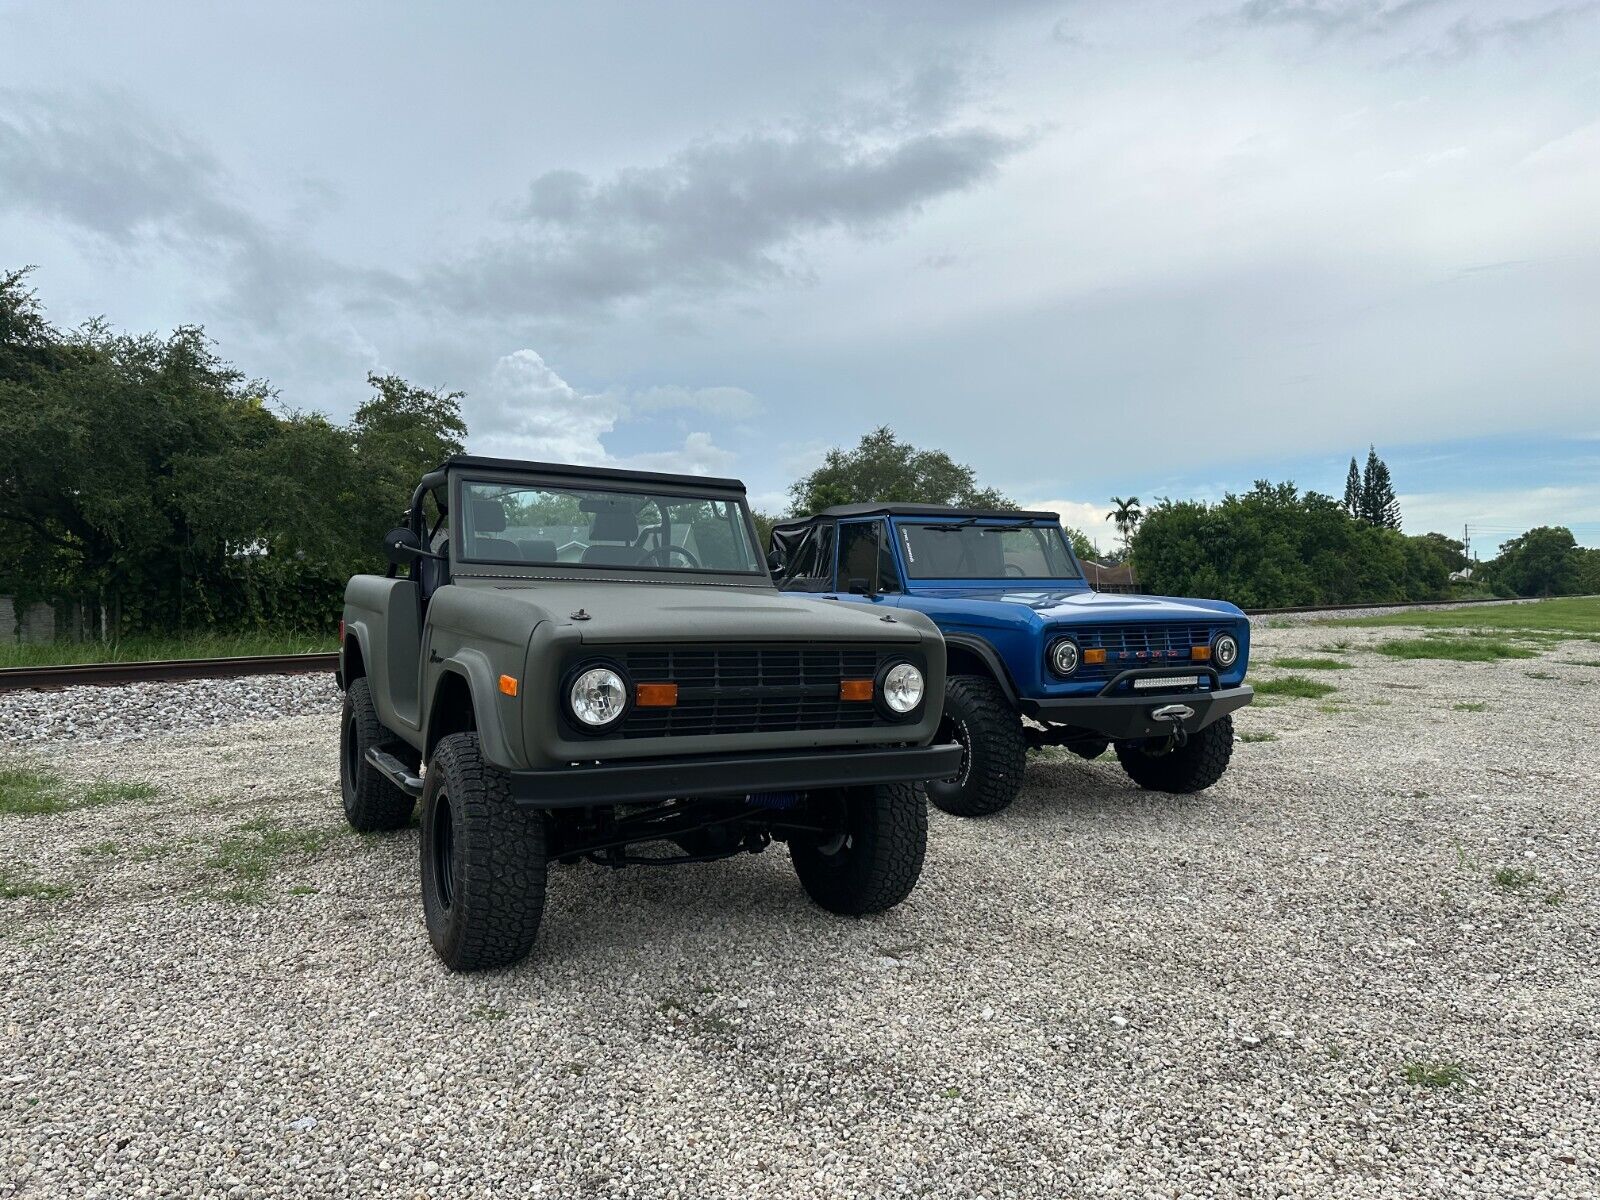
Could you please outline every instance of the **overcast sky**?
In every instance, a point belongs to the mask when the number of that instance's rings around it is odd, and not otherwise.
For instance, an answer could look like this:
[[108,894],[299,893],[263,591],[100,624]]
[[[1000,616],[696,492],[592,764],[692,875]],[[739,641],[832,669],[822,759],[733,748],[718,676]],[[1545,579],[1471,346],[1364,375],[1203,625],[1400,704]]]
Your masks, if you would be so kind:
[[1394,470],[1410,532],[1478,526],[1481,550],[1533,523],[1569,523],[1592,546],[1600,534],[1600,3],[1541,0],[1216,0],[1210,3],[605,4],[162,4],[13,3],[0,8],[0,266],[39,265],[33,281],[58,324],[102,314],[129,330],[202,323],[243,370],[272,380],[287,405],[349,415],[371,369],[464,391],[474,451],[738,474],[767,509],[822,452],[881,423],[976,466],[981,480],[1032,506],[1052,504],[1099,539],[1109,495],[1217,497],[1263,476],[1337,492],[1349,457],[1375,442]]

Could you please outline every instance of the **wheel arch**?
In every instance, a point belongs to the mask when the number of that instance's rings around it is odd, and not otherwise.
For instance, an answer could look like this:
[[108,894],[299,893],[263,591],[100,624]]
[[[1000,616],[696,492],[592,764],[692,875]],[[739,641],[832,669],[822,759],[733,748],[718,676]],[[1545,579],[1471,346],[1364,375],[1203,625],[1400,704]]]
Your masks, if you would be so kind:
[[352,623],[346,627],[340,647],[340,658],[337,680],[341,689],[347,689],[353,681],[368,677],[365,648],[363,642],[363,627]]
[[479,731],[477,709],[470,681],[466,673],[456,668],[447,667],[440,674],[433,688],[425,727],[424,762],[431,760],[438,741],[451,734]]
[[993,679],[1014,709],[1019,703],[1018,693],[999,655],[989,643],[978,637],[959,634],[946,634],[947,679],[960,675],[981,675]]

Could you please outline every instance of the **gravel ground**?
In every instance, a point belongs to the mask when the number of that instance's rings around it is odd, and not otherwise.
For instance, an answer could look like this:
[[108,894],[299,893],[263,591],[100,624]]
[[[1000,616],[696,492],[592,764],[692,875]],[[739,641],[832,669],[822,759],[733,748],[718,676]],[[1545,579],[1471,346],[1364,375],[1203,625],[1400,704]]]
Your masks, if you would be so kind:
[[[1572,1196],[1600,1195],[1600,954],[1594,766],[1599,750],[1600,645],[1566,641],[1525,662],[1397,662],[1368,649],[1395,630],[1258,629],[1256,678],[1280,675],[1266,660],[1342,639],[1351,669],[1318,675],[1340,689],[1325,701],[1281,700],[1242,713],[1234,769],[1204,797],[1137,792],[1110,759],[1035,758],[1020,802],[996,819],[970,823],[934,813],[927,871],[909,902],[883,917],[843,922],[808,906],[781,852],[668,872],[557,869],[536,955],[515,971],[453,978],[434,960],[419,918],[415,832],[359,839],[339,825],[331,698],[310,688],[303,714],[221,724],[226,696],[279,683],[167,685],[187,731],[116,743],[47,740],[5,752],[71,776],[153,782],[156,797],[0,822],[0,1197],[190,1195],[527,1196]],[[117,709],[165,704],[157,689],[0,699],[0,724],[154,733]],[[8,895],[36,885],[71,887],[70,894]]]

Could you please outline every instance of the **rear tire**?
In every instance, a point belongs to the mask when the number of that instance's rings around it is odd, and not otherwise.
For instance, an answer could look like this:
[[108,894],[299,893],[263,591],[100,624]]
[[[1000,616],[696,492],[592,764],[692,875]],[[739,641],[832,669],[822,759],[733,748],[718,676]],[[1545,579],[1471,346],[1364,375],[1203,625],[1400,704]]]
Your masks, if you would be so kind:
[[791,839],[790,850],[796,873],[809,897],[825,910],[854,917],[884,911],[902,902],[916,886],[925,858],[927,835],[927,809],[923,798],[912,784],[886,784],[816,793],[811,799],[825,809],[834,803],[843,807],[844,834],[824,841]]
[[1178,794],[1190,794],[1212,786],[1223,776],[1230,761],[1234,742],[1232,715],[1227,715],[1191,735],[1184,746],[1164,749],[1171,739],[1144,739],[1116,744],[1116,754],[1127,774],[1142,788]]
[[991,815],[1007,808],[1020,792],[1024,780],[1026,745],[1020,719],[997,684],[985,676],[957,675],[947,680],[943,718],[936,741],[943,743],[954,739],[964,747],[961,771],[952,779],[929,781],[926,786],[928,799],[942,811],[956,816],[973,817]]
[[353,830],[364,833],[402,829],[409,823],[414,807],[414,799],[397,787],[366,761],[367,750],[375,746],[405,759],[411,752],[380,723],[373,704],[367,679],[353,680],[345,693],[341,721],[340,761],[342,802],[347,821]]
[[477,733],[452,734],[440,740],[428,769],[422,807],[421,864],[423,907],[430,940],[444,965],[457,972],[510,966],[526,956],[536,940],[544,906],[547,872],[545,816],[541,811],[519,805],[511,799],[507,774],[483,761]]

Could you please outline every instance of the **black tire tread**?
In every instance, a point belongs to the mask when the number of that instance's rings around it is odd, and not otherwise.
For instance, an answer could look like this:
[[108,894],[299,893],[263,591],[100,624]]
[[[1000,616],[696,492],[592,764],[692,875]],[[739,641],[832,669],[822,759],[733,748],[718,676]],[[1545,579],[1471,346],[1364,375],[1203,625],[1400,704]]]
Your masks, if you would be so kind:
[[1206,789],[1220,780],[1230,762],[1234,744],[1232,715],[1227,715],[1191,735],[1185,745],[1155,758],[1142,752],[1139,743],[1120,742],[1114,748],[1126,773],[1142,788],[1176,794],[1190,794]]
[[930,802],[947,814],[966,817],[991,816],[1007,808],[1021,791],[1024,780],[1027,747],[1020,719],[996,681],[982,675],[953,675],[946,681],[945,712],[965,720],[968,729],[970,762],[965,786],[955,790],[944,784],[932,784],[927,788]]
[[915,785],[903,783],[848,789],[844,795],[852,844],[838,855],[825,855],[809,843],[791,841],[791,856],[799,879],[810,898],[824,909],[844,915],[861,916],[888,910],[905,900],[916,886],[925,860],[928,824],[926,803]]
[[[409,824],[415,806],[414,799],[365,762],[366,751],[374,746],[394,752],[400,749],[399,740],[379,722],[366,677],[351,681],[345,694],[341,725],[341,794],[346,818],[353,830],[364,833],[398,830]],[[354,780],[344,779],[347,769],[344,740],[353,717],[358,747],[358,766]]]
[[[477,733],[460,733],[441,738],[428,769],[424,801],[422,856],[425,913],[431,942],[445,964],[455,971],[472,971],[509,966],[526,957],[535,943],[544,908],[547,876],[545,817],[542,811],[512,801],[508,775],[483,761]],[[453,840],[458,852],[454,904],[447,915],[429,895],[430,815],[442,786],[447,798],[454,798]]]

